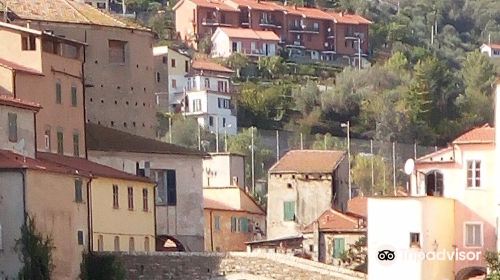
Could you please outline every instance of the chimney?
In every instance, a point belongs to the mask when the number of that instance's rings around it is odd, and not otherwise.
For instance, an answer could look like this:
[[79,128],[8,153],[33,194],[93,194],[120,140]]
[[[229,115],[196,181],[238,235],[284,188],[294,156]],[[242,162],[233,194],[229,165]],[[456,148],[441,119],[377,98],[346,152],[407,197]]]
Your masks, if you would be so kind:
[[293,9],[296,10],[297,10],[297,4],[293,4]]

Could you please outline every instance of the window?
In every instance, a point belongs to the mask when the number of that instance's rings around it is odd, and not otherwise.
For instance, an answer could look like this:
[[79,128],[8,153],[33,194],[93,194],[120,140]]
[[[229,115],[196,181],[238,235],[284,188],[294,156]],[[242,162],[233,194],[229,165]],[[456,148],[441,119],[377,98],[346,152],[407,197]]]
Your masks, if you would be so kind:
[[148,211],[148,191],[147,189],[143,189],[143,211]]
[[340,259],[345,250],[345,239],[343,238],[334,238],[334,244],[333,257],[338,259],[339,257]]
[[98,251],[101,252],[103,251],[103,237],[104,236],[100,235],[98,237],[97,243]]
[[114,239],[114,250],[115,252],[119,252],[120,250],[120,240],[119,236],[115,236]]
[[57,134],[57,153],[62,155],[63,154],[64,154],[63,133],[64,132],[58,131]]
[[8,138],[10,142],[17,142],[18,138],[17,131],[17,114],[13,113],[8,113],[8,120],[9,136]]
[[295,201],[285,201],[284,204],[284,221],[294,221],[295,219]]
[[113,193],[113,208],[117,209],[118,207],[119,209],[119,192],[118,192],[119,190],[118,185],[113,185],[113,189],[112,187]]
[[171,67],[174,68],[176,67],[176,60],[175,59],[171,59]]
[[50,151],[51,146],[50,143],[50,129],[46,129],[44,134],[45,150]]
[[78,245],[84,245],[84,234],[83,230],[78,230],[77,233],[77,239]]
[[175,89],[177,88],[177,86],[176,79],[172,79],[171,82],[171,87]]
[[37,50],[36,49],[36,37],[33,35],[23,35],[21,39],[22,41],[22,50],[27,51]]
[[410,247],[416,247],[420,248],[420,233],[412,233],[414,232],[410,233]]
[[237,52],[238,50],[238,46],[237,42],[232,42],[232,52]]
[[240,218],[239,221],[239,231],[245,233],[249,232],[248,219],[246,218]]
[[77,107],[77,87],[73,85],[71,88],[71,93],[72,107]]
[[480,180],[481,170],[481,161],[477,160],[469,160],[471,161],[467,161],[467,187],[470,188],[476,188],[480,187],[481,179]]
[[218,81],[218,91],[221,92],[227,92],[227,81]]
[[80,134],[76,133],[74,134],[73,135],[73,149],[74,153],[73,153],[75,157],[79,157],[79,135]]
[[128,187],[127,192],[128,190],[128,208],[129,210],[133,210],[134,208],[133,192],[133,188],[132,187]]
[[314,22],[313,25],[313,29],[317,31],[319,30],[319,23],[318,22]]
[[109,51],[109,63],[125,63],[125,51],[127,42],[118,40],[110,40],[108,41]]
[[166,170],[166,174],[167,176],[166,180],[167,192],[167,205],[171,206],[175,206],[176,204],[176,171],[174,170]]
[[160,83],[161,79],[160,78],[160,72],[156,72],[155,74],[156,82],[159,83]]
[[218,108],[230,109],[228,108],[230,108],[230,99],[222,98],[218,98]]
[[135,252],[135,241],[133,237],[130,237],[129,240],[129,252],[131,253]]
[[214,124],[214,120],[213,116],[209,116],[209,125],[211,128]]
[[194,99],[193,102],[193,112],[198,112],[202,110],[201,105],[201,99]]
[[231,217],[231,232],[236,232],[237,230],[237,218],[235,217]]
[[56,104],[62,104],[62,93],[61,84],[62,83],[58,82],[56,84]]
[[465,238],[464,242],[466,247],[478,247],[482,246],[482,224],[480,223],[466,223],[465,226]]
[[204,83],[205,88],[208,89],[210,88],[210,79],[209,78],[205,78]]
[[215,230],[219,231],[220,230],[220,226],[221,218],[220,216],[215,216],[214,219],[214,226]]
[[144,250],[145,252],[149,252],[150,250],[150,241],[149,237],[145,237],[144,242]]
[[79,203],[83,202],[82,182],[80,179],[76,179],[75,182],[75,202],[79,202]]
[[163,56],[162,59],[162,63],[164,64],[168,64],[168,57],[167,56]]
[[222,127],[226,127],[226,119],[224,116],[222,119]]
[[187,59],[185,62],[185,72],[189,72],[189,62]]

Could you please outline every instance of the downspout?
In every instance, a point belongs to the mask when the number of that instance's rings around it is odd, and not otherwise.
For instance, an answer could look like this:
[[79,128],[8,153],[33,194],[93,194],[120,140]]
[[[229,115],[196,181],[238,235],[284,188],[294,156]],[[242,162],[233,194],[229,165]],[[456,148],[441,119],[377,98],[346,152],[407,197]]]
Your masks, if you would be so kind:
[[[84,119],[83,136],[83,140],[85,148],[84,150],[85,152],[85,159],[88,159],[87,142],[87,131],[86,126],[87,120],[86,99],[86,95],[85,74],[85,65],[84,67],[86,60],[86,49],[84,44],[83,49],[83,62],[81,66],[81,71],[82,75],[81,79],[82,83],[82,89],[83,111]],[[85,42],[87,42],[87,33],[85,29],[84,34],[85,38]]]
[[93,242],[93,228],[92,209],[92,194],[91,189],[92,177],[90,177],[87,183],[87,195],[88,215],[88,252],[92,254]]
[[24,220],[25,225],[26,223],[27,215],[28,215],[27,211],[26,202],[26,170],[22,168],[20,172],[22,176],[22,180],[23,196],[23,206]]
[[153,189],[153,207],[154,225],[154,241],[153,239],[154,245],[154,251],[156,251],[157,246],[157,242],[156,237],[158,236],[157,229],[157,224],[156,207],[156,189],[158,185],[156,182]]
[[13,79],[12,82],[12,89],[14,98],[17,98],[16,93],[16,70],[12,70]]
[[214,211],[210,210],[210,216],[209,214],[210,220],[209,218],[210,222],[210,245],[212,253],[214,250],[213,245],[214,247],[213,240],[213,212]]

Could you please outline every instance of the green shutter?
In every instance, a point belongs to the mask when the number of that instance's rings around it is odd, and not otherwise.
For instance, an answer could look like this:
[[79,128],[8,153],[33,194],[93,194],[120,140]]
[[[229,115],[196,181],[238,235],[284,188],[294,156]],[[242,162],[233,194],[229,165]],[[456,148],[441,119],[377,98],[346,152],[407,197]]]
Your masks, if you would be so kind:
[[295,201],[288,201],[284,202],[284,221],[294,221],[295,219]]
[[241,230],[239,231],[246,233],[248,232],[248,219],[246,218],[242,218],[240,219],[241,223]]
[[235,217],[231,217],[231,232],[236,232],[237,223],[237,219]]
[[345,250],[345,239],[343,238],[334,238],[334,246],[333,257],[336,258],[340,258],[344,252]]
[[71,94],[72,106],[75,107],[77,106],[77,90],[76,86],[72,86],[71,89]]

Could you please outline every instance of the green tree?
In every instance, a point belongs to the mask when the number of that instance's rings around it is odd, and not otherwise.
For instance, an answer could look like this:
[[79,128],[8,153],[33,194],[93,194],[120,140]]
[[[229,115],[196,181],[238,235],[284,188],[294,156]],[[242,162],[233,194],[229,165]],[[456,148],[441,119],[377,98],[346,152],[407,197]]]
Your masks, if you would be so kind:
[[261,71],[263,74],[263,76],[273,79],[284,74],[286,70],[286,66],[282,57],[278,56],[272,56],[268,57],[264,57],[260,58],[258,62],[258,66]]
[[334,137],[329,133],[323,134],[325,135],[317,134],[315,135],[315,139],[313,143],[312,144],[312,149],[319,150],[345,150],[346,148],[346,142],[340,138]]
[[487,253],[486,251],[485,259],[488,265],[489,271],[485,279],[488,280],[500,280],[500,265],[499,254],[498,252],[494,252],[488,251]]
[[126,273],[121,262],[113,255],[100,255],[92,253],[82,253],[82,262],[80,266],[81,271],[80,276],[80,280],[121,280],[125,279],[125,275]]
[[[383,195],[387,193],[388,185],[387,186],[390,169],[386,165],[383,158],[377,155],[370,155],[358,154],[354,159],[353,163],[352,172],[352,179],[354,184],[358,186],[365,196],[378,195]],[[372,162],[373,164],[373,188],[372,185]],[[387,178],[384,178],[384,174],[386,174]]]
[[27,215],[25,222],[21,227],[21,235],[20,239],[16,240],[15,251],[19,254],[23,265],[19,272],[18,278],[22,280],[30,280],[34,279],[43,280],[50,280],[54,266],[52,258],[52,253],[54,248],[52,239],[48,236],[44,236],[37,230],[34,217]]
[[182,116],[175,116],[172,122],[172,143],[175,144],[191,148],[198,148],[198,123],[196,119],[192,118],[186,118]]
[[237,77],[240,78],[241,76],[242,69],[248,66],[250,62],[250,61],[248,57],[240,53],[232,53],[225,61],[226,66],[227,66],[233,70],[236,71]]
[[[228,138],[228,148],[229,152],[241,154],[245,156],[245,180],[247,186],[251,186],[251,157],[252,128],[247,128],[235,135]],[[255,180],[263,178],[267,175],[266,166],[269,167],[273,158],[273,153],[263,145],[261,137],[257,129],[255,127],[253,131],[254,139],[254,147],[255,169]]]
[[317,107],[321,106],[320,92],[318,88],[317,83],[309,79],[304,87],[298,88],[293,91],[292,95],[296,105],[296,109],[304,115],[307,115],[313,111]]

